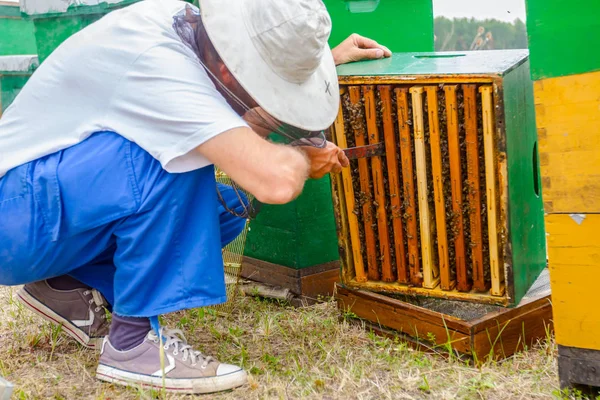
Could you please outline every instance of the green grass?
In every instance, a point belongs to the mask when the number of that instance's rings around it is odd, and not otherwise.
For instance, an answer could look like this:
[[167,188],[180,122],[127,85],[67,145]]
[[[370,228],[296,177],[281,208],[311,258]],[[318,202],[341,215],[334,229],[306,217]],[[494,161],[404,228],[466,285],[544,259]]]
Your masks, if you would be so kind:
[[[576,398],[576,394],[561,392],[558,387],[555,344],[551,338],[502,362],[487,362],[478,368],[471,367],[473,361],[415,351],[402,340],[381,337],[365,329],[347,313],[340,313],[332,300],[307,308],[293,308],[283,303],[241,296],[232,315],[228,318],[219,317],[210,310],[190,310],[166,316],[162,319],[166,325],[183,329],[192,345],[224,362],[242,365],[250,374],[249,386],[234,391],[203,397],[213,399],[546,399]],[[177,399],[186,397],[115,386],[99,382],[94,377],[98,355],[75,344],[70,338],[21,307],[12,298],[14,291],[3,287],[0,291],[0,373],[16,384],[15,399],[145,399],[160,398]]]

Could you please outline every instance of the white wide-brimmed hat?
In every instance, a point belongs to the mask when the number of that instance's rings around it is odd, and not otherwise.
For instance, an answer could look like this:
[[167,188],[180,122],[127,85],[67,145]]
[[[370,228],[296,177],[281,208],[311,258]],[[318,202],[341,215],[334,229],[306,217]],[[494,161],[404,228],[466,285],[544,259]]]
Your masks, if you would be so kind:
[[200,0],[200,14],[208,36],[225,65],[248,94],[269,114],[280,121],[304,130],[317,131],[328,128],[336,117],[339,105],[339,90],[335,65],[332,54],[327,42],[331,31],[331,20],[322,0]]

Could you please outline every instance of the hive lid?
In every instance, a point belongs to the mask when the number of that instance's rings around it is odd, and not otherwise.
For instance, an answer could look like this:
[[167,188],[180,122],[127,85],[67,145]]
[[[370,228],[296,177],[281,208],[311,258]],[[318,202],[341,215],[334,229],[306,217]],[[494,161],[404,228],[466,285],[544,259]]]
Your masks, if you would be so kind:
[[9,73],[26,72],[30,72],[34,70],[39,64],[37,55],[18,55],[16,56],[0,56],[0,73]]
[[352,63],[339,66],[337,70],[339,76],[372,76],[395,75],[450,75],[454,74],[469,75],[503,75],[524,62],[528,57],[528,50],[489,50],[491,51],[441,52],[401,53],[393,54],[391,58],[379,60]]
[[69,18],[77,15],[94,14],[98,13],[103,14],[113,9],[120,8],[139,1],[140,0],[20,0],[20,11],[28,17],[35,18],[60,17]]

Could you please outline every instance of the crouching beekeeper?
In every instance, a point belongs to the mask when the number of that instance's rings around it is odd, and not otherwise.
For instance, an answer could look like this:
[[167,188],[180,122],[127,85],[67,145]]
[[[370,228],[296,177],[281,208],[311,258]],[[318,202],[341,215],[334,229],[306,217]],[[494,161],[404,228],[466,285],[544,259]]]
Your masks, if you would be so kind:
[[[332,23],[321,0],[200,0],[200,9],[178,0],[146,0],[111,13],[68,39],[45,60],[0,120],[0,285],[25,285],[18,293],[19,300],[35,313],[56,324],[84,346],[102,350],[96,377],[117,384],[163,387],[181,393],[204,393],[230,389],[245,384],[247,375],[239,366],[224,364],[190,347],[180,332],[158,327],[158,315],[226,301],[221,249],[244,229],[243,213],[228,212],[246,208],[248,200],[231,187],[216,184],[214,165],[262,203],[286,204],[300,194],[306,179],[338,171],[349,163],[343,152],[318,133],[334,122],[340,104],[335,64],[390,55],[388,49],[355,34],[332,51],[327,44]],[[287,131],[295,142],[285,146],[264,139],[274,130]],[[104,309],[112,311],[110,330]]]

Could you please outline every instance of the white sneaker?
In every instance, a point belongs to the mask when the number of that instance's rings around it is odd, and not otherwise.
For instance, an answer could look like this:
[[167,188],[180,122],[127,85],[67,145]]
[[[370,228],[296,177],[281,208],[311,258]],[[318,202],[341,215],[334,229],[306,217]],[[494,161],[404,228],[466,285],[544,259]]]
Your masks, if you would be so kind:
[[119,351],[113,348],[107,336],[104,340],[102,347],[100,360],[96,375],[98,379],[109,382],[129,386],[140,386],[163,389],[163,371],[160,353],[164,351],[164,389],[169,392],[198,394],[218,392],[235,388],[247,384],[247,373],[238,366],[220,363],[212,357],[203,355],[200,351],[193,350],[180,330],[163,329],[163,335],[166,339],[161,348],[157,334],[152,329],[148,334],[143,342],[134,348],[126,351]]

